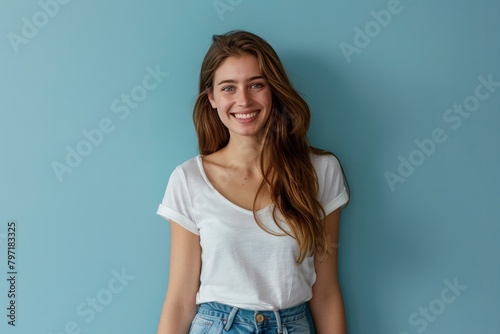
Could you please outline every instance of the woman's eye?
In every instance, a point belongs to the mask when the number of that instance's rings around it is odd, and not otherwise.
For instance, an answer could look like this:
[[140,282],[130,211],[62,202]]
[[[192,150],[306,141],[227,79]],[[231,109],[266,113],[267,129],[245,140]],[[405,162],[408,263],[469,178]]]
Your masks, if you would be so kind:
[[263,87],[263,84],[259,83],[255,83],[251,85],[251,88],[258,88],[256,89],[261,88]]
[[234,90],[234,87],[232,86],[225,86],[227,87],[223,87],[222,90],[223,91],[229,91],[227,92],[232,91]]

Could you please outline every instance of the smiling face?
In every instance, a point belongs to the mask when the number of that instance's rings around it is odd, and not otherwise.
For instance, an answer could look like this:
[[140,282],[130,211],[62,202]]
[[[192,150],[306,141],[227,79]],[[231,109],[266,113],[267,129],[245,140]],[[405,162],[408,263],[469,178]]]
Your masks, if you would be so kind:
[[224,60],[215,72],[212,91],[207,94],[212,107],[217,110],[220,119],[224,125],[228,128],[231,137],[236,135],[243,136],[256,136],[261,131],[269,116],[272,105],[272,95],[271,88],[268,83],[263,77],[258,64],[257,58],[252,55],[247,54],[240,56],[231,56]]

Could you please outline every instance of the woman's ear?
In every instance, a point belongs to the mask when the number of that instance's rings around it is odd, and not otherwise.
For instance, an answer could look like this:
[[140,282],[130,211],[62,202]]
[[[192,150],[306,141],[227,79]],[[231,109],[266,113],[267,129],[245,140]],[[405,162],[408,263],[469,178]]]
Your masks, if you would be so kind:
[[210,103],[213,109],[216,109],[217,107],[212,91],[209,88],[207,91],[207,95]]

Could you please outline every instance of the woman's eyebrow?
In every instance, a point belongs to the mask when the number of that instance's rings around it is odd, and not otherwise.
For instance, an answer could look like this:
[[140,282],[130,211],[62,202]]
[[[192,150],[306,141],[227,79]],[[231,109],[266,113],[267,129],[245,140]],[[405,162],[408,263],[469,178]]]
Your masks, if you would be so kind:
[[[224,84],[227,83],[234,83],[238,82],[235,80],[229,79],[227,80],[223,80],[218,83],[218,85]],[[262,76],[253,76],[246,80],[248,81],[252,81],[258,79],[264,79],[264,77]]]

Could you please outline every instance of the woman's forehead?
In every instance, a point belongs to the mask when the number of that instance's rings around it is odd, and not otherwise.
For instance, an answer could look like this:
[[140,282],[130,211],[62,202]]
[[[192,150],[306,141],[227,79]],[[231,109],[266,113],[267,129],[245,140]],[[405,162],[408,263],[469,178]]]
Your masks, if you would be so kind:
[[252,78],[258,77],[262,77],[262,75],[257,58],[252,55],[245,54],[240,56],[231,56],[225,59],[219,66],[215,72],[215,81],[226,80],[246,80]]

